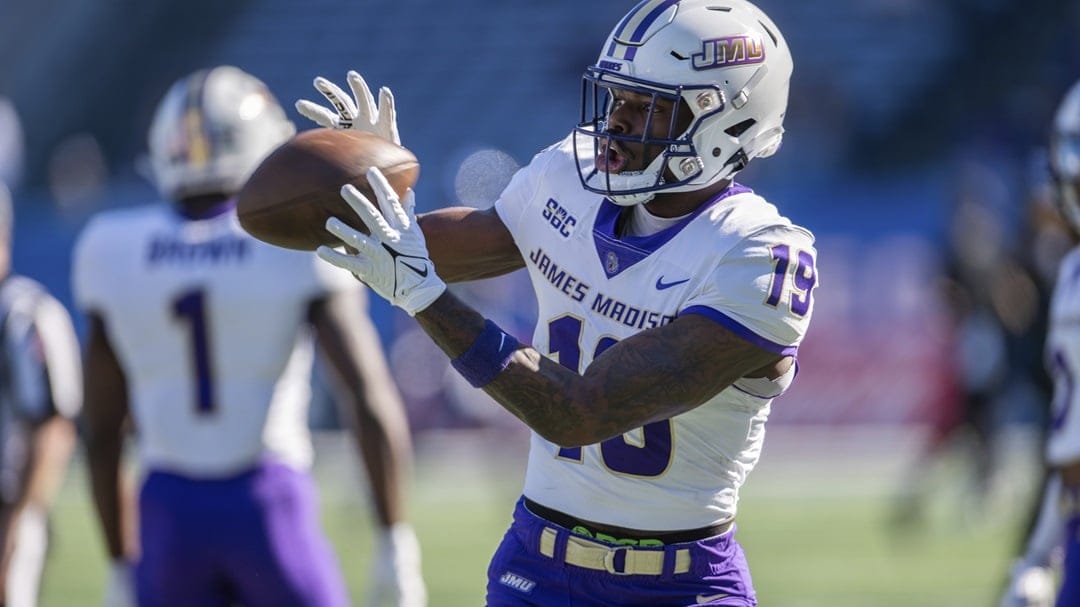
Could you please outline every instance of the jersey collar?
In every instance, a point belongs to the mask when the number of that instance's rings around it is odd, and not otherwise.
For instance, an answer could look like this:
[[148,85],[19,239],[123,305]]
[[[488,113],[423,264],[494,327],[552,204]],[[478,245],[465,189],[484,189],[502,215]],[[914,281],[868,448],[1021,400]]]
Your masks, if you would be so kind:
[[593,229],[594,243],[599,260],[608,278],[612,278],[650,255],[672,239],[697,217],[730,196],[751,192],[750,188],[734,182],[730,186],[719,193],[711,200],[703,204],[676,224],[649,236],[634,236],[618,237],[615,230],[623,207],[616,204],[606,198],[601,202]]
[[236,208],[236,198],[234,197],[225,200],[215,205],[196,211],[187,208],[180,204],[173,204],[172,207],[177,214],[184,219],[190,221],[204,220],[214,218],[230,212]]

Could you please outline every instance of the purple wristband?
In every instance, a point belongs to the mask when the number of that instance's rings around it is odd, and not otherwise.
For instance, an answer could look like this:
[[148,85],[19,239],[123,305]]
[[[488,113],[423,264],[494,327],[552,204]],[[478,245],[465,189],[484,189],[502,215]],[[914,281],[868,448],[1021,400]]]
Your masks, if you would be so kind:
[[468,349],[458,357],[451,361],[452,366],[473,386],[479,388],[488,384],[507,367],[513,354],[522,345],[514,337],[506,333],[493,322],[486,319],[484,329]]

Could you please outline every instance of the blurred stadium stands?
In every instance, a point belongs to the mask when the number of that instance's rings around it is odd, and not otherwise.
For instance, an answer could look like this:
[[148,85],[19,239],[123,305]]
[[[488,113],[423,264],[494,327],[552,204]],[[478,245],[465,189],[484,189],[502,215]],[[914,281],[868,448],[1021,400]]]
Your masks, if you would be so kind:
[[[822,281],[814,326],[801,354],[802,378],[776,406],[775,419],[796,422],[897,422],[923,419],[952,396],[942,306],[933,288],[961,167],[979,166],[994,207],[1017,230],[1002,242],[1019,242],[1032,175],[1027,163],[1045,138],[1050,114],[1061,92],[1080,75],[1080,4],[1063,0],[950,0],[816,0],[812,2],[759,1],[786,34],[796,63],[784,150],[746,171],[742,178],[819,236]],[[320,74],[342,83],[346,70],[356,68],[375,86],[388,85],[396,92],[403,141],[420,157],[424,171],[416,192],[421,210],[461,201],[484,205],[517,164],[565,134],[577,119],[581,69],[593,59],[607,31],[632,3],[626,0],[552,1],[324,0],[160,1],[6,0],[0,4],[0,96],[10,99],[23,122],[22,173],[17,185],[16,268],[40,279],[69,303],[68,271],[71,242],[88,214],[100,208],[145,203],[156,194],[137,170],[152,109],[167,84],[183,73],[212,64],[233,63],[265,80],[303,129],[309,125],[290,107],[295,98],[316,98],[310,80]],[[447,414],[438,382],[412,396],[418,426],[493,421],[469,403]],[[376,301],[374,312],[386,339],[398,346],[398,359],[446,362],[408,334],[405,318]],[[512,282],[501,289],[523,311],[506,321],[527,339],[531,293]]]

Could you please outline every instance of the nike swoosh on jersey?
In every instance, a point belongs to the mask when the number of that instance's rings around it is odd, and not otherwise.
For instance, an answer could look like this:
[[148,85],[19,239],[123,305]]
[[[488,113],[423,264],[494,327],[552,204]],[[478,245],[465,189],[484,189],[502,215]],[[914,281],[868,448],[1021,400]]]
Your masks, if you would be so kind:
[[422,269],[411,265],[402,261],[401,264],[406,267],[413,271],[417,274],[422,277],[428,277],[428,269],[426,265]]
[[698,595],[696,598],[696,604],[705,604],[730,596],[725,593],[717,593],[719,594],[707,595]]
[[655,286],[656,290],[664,290],[684,283],[689,281],[689,278],[681,280],[670,282],[663,282],[663,276],[660,276],[657,280]]

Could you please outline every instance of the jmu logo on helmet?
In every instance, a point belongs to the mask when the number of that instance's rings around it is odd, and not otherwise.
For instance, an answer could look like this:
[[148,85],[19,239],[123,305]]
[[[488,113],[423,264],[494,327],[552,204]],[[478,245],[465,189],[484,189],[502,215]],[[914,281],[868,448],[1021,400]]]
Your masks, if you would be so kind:
[[695,70],[704,70],[725,67],[763,63],[765,59],[765,47],[760,38],[754,36],[740,35],[702,41],[702,51],[692,55],[692,65]]

